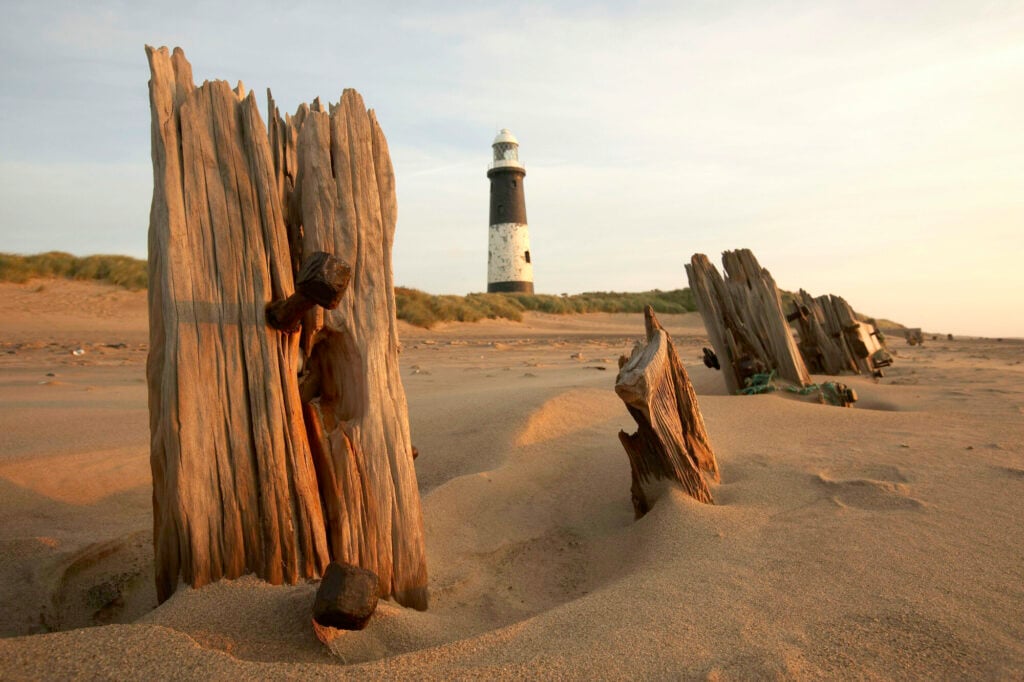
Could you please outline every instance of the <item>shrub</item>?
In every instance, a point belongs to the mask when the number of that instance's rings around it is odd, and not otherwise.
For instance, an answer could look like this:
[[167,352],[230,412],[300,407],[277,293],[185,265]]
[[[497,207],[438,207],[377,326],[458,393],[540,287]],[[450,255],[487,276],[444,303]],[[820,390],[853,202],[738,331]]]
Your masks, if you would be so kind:
[[134,290],[145,289],[147,285],[147,261],[119,255],[95,255],[84,257],[77,257],[67,253],[54,251],[45,253],[27,256],[14,254],[0,253],[0,281],[24,282],[32,278],[55,277],[106,282]]
[[572,314],[594,312],[642,312],[645,305],[652,305],[657,313],[668,314],[689,312],[697,309],[690,289],[667,291],[656,290],[638,293],[598,292],[559,296],[543,294],[507,293],[473,293],[466,296],[435,296],[413,289],[398,287],[396,291],[397,316],[413,325],[429,328],[442,321],[475,321],[485,318],[502,318],[521,322],[523,311],[534,311],[552,314]]
[[[430,328],[442,321],[472,322],[487,318],[498,318],[521,321],[525,310],[559,315],[595,312],[618,313],[639,313],[649,304],[660,314],[674,314],[696,311],[695,299],[690,289],[654,290],[643,292],[589,292],[573,295],[562,295],[511,293],[472,293],[465,296],[433,295],[411,288],[395,287],[397,318],[419,327]],[[53,251],[34,255],[0,254],[0,281],[23,283],[33,278],[56,277],[106,282],[134,290],[144,289],[147,285],[147,261],[119,255],[96,255],[78,257],[63,252]],[[781,292],[784,305],[791,304],[794,295],[789,292]],[[897,323],[879,319],[881,326],[898,327]]]

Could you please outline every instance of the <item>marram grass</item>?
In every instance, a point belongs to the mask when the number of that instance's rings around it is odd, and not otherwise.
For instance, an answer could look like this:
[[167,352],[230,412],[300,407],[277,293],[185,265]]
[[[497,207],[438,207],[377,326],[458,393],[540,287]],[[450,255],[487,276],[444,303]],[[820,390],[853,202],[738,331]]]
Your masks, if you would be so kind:
[[[592,312],[642,312],[644,305],[651,304],[658,313],[678,313],[696,310],[692,295],[688,289],[635,293],[597,292],[561,296],[538,294],[498,294],[476,293],[464,296],[446,295],[432,295],[412,288],[396,287],[397,317],[413,325],[428,328],[442,321],[476,321],[486,318],[503,318],[520,322],[525,311],[537,311],[556,314],[568,314]],[[34,255],[0,254],[0,281],[23,283],[31,279],[52,277],[105,282],[134,290],[146,289],[147,283],[147,261],[119,255],[96,255],[81,257],[55,251]]]
[[[697,310],[693,295],[689,288],[668,291],[654,290],[636,293],[618,292],[589,292],[571,295],[508,293],[475,293],[464,296],[448,295],[432,295],[416,289],[396,287],[397,318],[416,326],[429,328],[441,322],[452,321],[472,322],[487,318],[520,321],[525,311],[535,311],[554,314],[571,314],[597,312],[618,313],[640,313],[648,303],[659,314],[685,313]],[[147,285],[147,261],[120,255],[94,255],[82,257],[54,251],[35,255],[0,254],[0,281],[23,283],[31,279],[52,277],[105,282],[133,290],[145,289]],[[879,320],[879,325],[894,327],[900,326],[887,320]],[[792,299],[792,294],[783,291],[784,300]]]
[[120,255],[95,255],[80,257],[56,251],[32,255],[23,255],[0,253],[0,281],[5,281],[22,283],[34,278],[52,277],[105,282],[134,290],[146,289],[147,283],[147,265],[146,261]]
[[645,305],[651,305],[657,313],[665,314],[691,312],[697,309],[690,289],[667,291],[654,290],[640,293],[592,292],[570,295],[556,295],[513,293],[475,293],[464,296],[433,295],[414,289],[398,287],[396,291],[397,317],[414,325],[428,328],[443,321],[475,321],[485,318],[502,318],[519,321],[526,310],[557,314],[569,314],[599,312],[642,312]]

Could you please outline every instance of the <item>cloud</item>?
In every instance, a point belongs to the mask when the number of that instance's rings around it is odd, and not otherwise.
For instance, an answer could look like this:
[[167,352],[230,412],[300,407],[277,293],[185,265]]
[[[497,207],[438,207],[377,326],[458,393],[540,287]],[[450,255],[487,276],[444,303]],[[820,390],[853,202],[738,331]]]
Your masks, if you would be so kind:
[[[285,111],[318,95],[334,101],[344,87],[356,87],[378,114],[392,150],[400,196],[394,267],[398,281],[432,291],[463,292],[485,287],[489,144],[497,128],[510,127],[521,140],[537,289],[550,292],[682,286],[682,264],[694,253],[749,246],[784,286],[839,293],[875,314],[912,317],[932,310],[931,292],[947,292],[952,281],[1008,310],[1017,304],[1002,292],[1024,288],[1006,253],[1021,253],[1024,118],[1024,10],[1017,3],[826,3],[780,6],[761,3],[518,3],[514,5],[303,2],[282,13],[279,4],[255,0],[242,13],[230,2],[181,2],[169,11],[164,5],[110,2],[16,3],[0,30],[0,178],[0,248],[141,251],[150,198],[148,80],[142,44],[182,45],[198,78],[241,80],[260,94],[268,84]],[[952,315],[936,307],[936,323]],[[969,254],[971,271],[959,267]]]

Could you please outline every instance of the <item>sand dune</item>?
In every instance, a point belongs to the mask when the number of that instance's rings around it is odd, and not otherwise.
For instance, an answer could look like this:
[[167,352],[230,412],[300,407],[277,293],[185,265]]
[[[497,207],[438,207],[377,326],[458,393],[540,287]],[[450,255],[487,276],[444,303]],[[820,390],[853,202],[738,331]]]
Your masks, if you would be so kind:
[[272,587],[251,577],[178,592],[154,610],[145,379],[145,295],[71,281],[0,286],[0,562],[0,678],[86,677],[215,679],[328,677],[750,679],[754,678],[1005,679],[1024,677],[1024,342],[976,339],[934,341],[913,349],[896,340],[897,363],[882,381],[847,377],[862,399],[854,410],[828,407],[780,393],[748,397],[726,396],[720,375],[699,365],[704,332],[697,315],[663,318],[693,379],[723,475],[712,507],[667,488],[646,517],[635,522],[629,497],[629,468],[615,433],[635,426],[612,389],[619,357],[643,331],[641,315],[527,316],[523,323],[446,324],[429,332],[403,325],[402,373],[409,399],[429,557],[431,608],[421,613],[383,602],[365,631],[342,634],[325,647],[312,633],[309,613],[316,584]]

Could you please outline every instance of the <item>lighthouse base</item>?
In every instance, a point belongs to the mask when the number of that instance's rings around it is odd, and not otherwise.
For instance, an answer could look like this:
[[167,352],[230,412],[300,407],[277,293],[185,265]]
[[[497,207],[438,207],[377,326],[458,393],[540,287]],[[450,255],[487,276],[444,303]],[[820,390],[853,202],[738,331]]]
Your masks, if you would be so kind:
[[534,294],[534,284],[530,281],[505,281],[503,282],[494,282],[488,283],[487,293],[525,293]]

